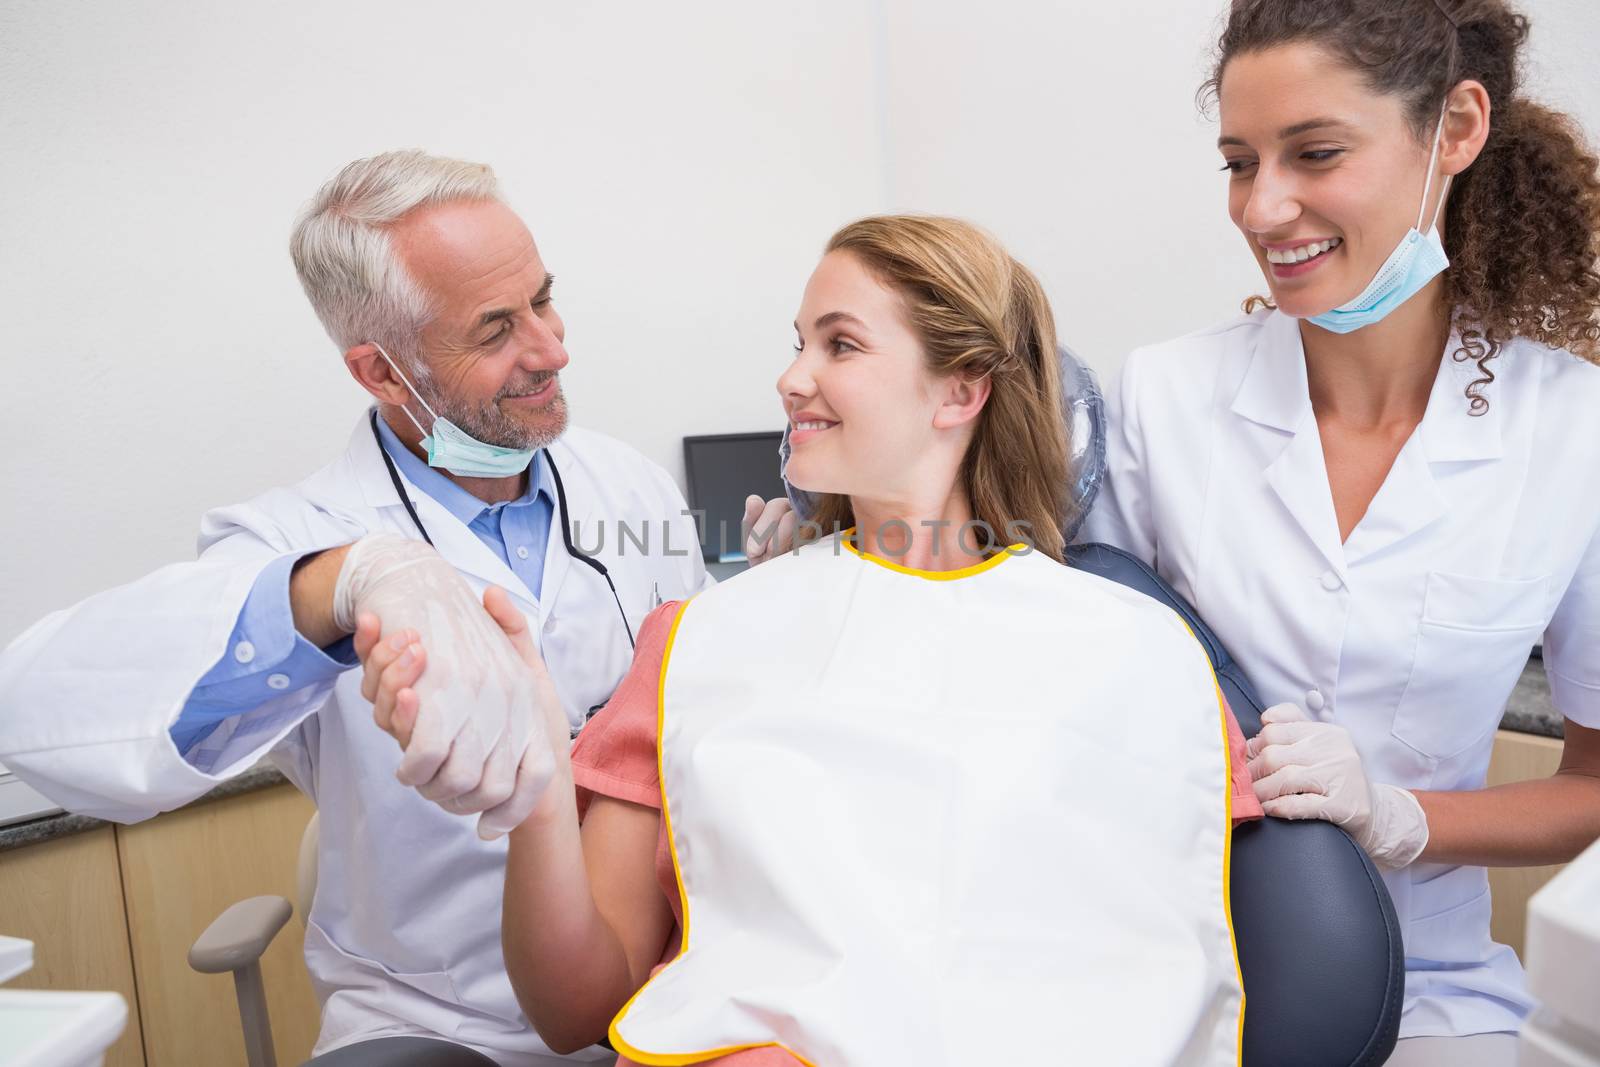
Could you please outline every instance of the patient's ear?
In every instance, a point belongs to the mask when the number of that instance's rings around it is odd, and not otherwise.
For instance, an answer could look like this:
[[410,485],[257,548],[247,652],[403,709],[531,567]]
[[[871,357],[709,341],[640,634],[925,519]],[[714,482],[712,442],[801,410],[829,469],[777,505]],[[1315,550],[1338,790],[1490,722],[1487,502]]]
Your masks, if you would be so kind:
[[943,387],[945,391],[944,399],[935,414],[934,425],[935,429],[953,429],[971,422],[980,414],[989,397],[991,389],[991,378],[986,374],[975,379],[957,375],[947,380]]

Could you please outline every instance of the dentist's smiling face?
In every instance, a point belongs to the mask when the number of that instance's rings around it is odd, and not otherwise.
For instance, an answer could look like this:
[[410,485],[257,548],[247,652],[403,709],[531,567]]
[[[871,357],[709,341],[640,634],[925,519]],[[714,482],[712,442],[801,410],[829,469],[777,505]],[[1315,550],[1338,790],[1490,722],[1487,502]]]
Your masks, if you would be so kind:
[[[1406,119],[1401,98],[1372,91],[1358,72],[1310,44],[1291,44],[1239,55],[1228,63],[1219,86],[1220,148],[1229,177],[1229,210],[1267,279],[1274,302],[1288,315],[1304,319],[1340,307],[1361,294],[1416,220],[1428,171],[1431,142],[1421,144]],[[1422,228],[1432,216],[1442,183],[1434,180]]]
[[552,279],[524,222],[504,203],[467,201],[434,205],[416,210],[395,227],[392,239],[408,270],[434,303],[436,313],[418,337],[424,360],[416,386],[437,412],[480,441],[509,448],[543,448],[565,431],[568,411],[558,374],[570,361],[564,346],[564,324],[551,299]]
[[917,495],[919,476],[938,437],[934,422],[944,397],[938,380],[927,370],[924,348],[907,320],[901,296],[878,279],[847,251],[834,251],[824,257],[807,284],[795,326],[797,333],[794,360],[776,384],[790,422],[792,454],[785,471],[788,481],[803,490],[879,500],[905,500]]

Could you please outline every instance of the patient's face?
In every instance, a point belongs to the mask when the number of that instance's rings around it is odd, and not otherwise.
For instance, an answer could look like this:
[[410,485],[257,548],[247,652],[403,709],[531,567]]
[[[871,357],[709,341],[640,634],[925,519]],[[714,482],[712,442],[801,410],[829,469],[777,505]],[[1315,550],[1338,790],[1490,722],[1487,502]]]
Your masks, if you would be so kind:
[[909,325],[899,293],[885,286],[849,252],[833,252],[824,257],[808,282],[795,325],[797,333],[794,360],[776,383],[790,423],[792,454],[785,473],[789,481],[800,489],[878,500],[901,500],[918,496],[919,467],[935,443],[934,419],[940,405],[940,383],[927,371],[922,344]]
[[[1229,62],[1220,85],[1221,150],[1229,175],[1229,211],[1268,281],[1273,299],[1286,314],[1304,319],[1350,302],[1363,291],[1417,218],[1434,131],[1419,145],[1399,98],[1371,91],[1358,72],[1314,46],[1294,43],[1238,56]],[[1299,262],[1275,263],[1268,260],[1269,249],[1279,260],[1292,254]],[[1435,180],[1429,201],[1436,200],[1440,182]],[[1333,245],[1329,251],[1310,255],[1326,243]]]

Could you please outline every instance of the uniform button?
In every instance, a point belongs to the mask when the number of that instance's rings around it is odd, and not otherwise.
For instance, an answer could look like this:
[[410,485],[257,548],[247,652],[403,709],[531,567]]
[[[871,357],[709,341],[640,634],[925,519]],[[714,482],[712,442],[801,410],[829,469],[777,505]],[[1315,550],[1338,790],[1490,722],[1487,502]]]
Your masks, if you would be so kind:
[[233,655],[236,661],[242,664],[249,664],[255,657],[256,651],[252,643],[248,641],[241,641],[236,644]]
[[1336,591],[1342,586],[1342,581],[1336,573],[1330,570],[1326,572],[1322,575],[1320,580],[1323,588],[1330,592]]
[[518,546],[515,551],[518,558],[526,560],[530,554],[526,546]]
[[546,634],[551,634],[555,633],[558,627],[558,621],[556,615],[550,615],[547,619],[544,625],[543,629]]
[[1306,706],[1310,712],[1321,717],[1320,713],[1324,710],[1326,703],[1324,696],[1318,689],[1311,689],[1306,694],[1305,698]]
[[274,690],[283,690],[288,688],[290,684],[290,680],[287,675],[280,673],[275,673],[268,676],[267,680],[267,685]]

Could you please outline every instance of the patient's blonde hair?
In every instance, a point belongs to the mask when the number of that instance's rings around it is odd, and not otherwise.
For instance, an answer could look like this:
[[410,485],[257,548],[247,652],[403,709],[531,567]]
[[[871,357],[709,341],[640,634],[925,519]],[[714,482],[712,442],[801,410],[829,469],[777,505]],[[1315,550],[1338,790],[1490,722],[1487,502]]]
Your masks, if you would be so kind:
[[[904,215],[869,217],[843,227],[829,241],[824,252],[847,252],[903,297],[907,320],[922,342],[930,372],[939,376],[989,377],[992,386],[960,473],[976,519],[986,523],[1001,545],[1020,527],[1027,542],[1059,562],[1064,554],[1063,521],[1068,518],[1068,430],[1063,415],[1053,314],[1039,281],[989,234],[966,222],[950,218]],[[825,532],[855,524],[848,496],[822,493],[813,521]]]

